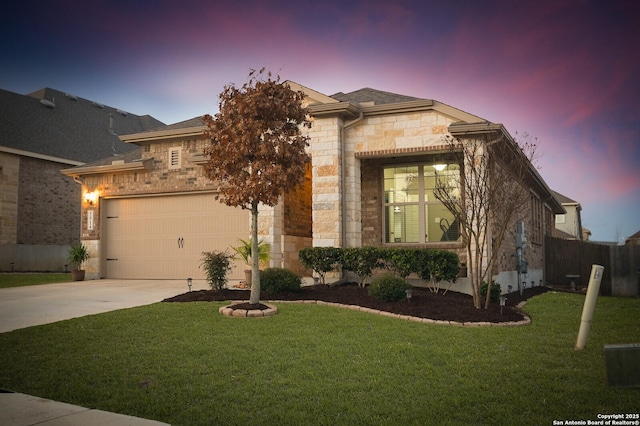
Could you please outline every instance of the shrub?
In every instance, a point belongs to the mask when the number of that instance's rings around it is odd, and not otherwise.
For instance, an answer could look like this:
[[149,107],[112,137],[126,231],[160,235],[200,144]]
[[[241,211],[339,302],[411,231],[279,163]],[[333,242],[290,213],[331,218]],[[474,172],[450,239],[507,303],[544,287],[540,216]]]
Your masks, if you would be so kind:
[[[491,286],[490,298],[490,302],[497,302],[501,294],[501,287],[499,283],[493,282]],[[488,283],[483,281],[480,287],[480,295],[483,301],[486,298]]]
[[343,248],[342,251],[342,260],[341,260],[343,268],[352,272],[358,277],[358,283],[362,288],[366,285],[367,278],[370,277],[374,269],[380,266],[381,249],[374,247],[355,247],[351,248]]
[[434,292],[440,292],[440,281],[456,282],[459,271],[459,258],[456,253],[443,250],[426,250],[419,253],[420,258],[419,262],[418,275],[427,282],[430,289]]
[[322,284],[325,284],[325,279],[326,273],[334,269],[341,260],[341,249],[333,247],[310,247],[308,248],[304,248],[299,251],[299,259],[303,266],[313,269],[318,275]]
[[234,256],[226,251],[221,252],[217,251],[213,251],[209,252],[203,252],[202,255],[200,267],[204,270],[207,277],[207,282],[213,290],[222,290],[228,282],[227,273],[232,269],[231,262]]
[[381,260],[385,267],[387,269],[395,275],[404,279],[409,276],[413,272],[417,272],[419,268],[419,259],[418,254],[422,251],[418,249],[396,248],[388,248],[386,249],[382,249],[380,254]]
[[261,291],[274,294],[290,291],[298,291],[301,287],[301,277],[291,270],[283,268],[267,268],[267,269],[260,271],[260,283]]
[[379,300],[387,302],[393,302],[405,298],[406,294],[405,292],[409,287],[402,278],[394,276],[390,274],[385,274],[373,280],[368,290],[369,295]]

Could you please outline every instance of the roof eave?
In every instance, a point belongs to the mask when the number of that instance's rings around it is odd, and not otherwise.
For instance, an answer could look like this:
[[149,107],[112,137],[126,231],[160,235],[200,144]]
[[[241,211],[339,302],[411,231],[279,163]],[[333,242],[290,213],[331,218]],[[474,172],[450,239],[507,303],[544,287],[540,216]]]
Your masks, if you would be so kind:
[[75,177],[89,175],[108,173],[152,170],[153,164],[153,158],[127,163],[119,163],[107,165],[80,167],[60,170],[65,175]]
[[119,136],[120,140],[126,143],[138,144],[165,139],[170,139],[178,137],[187,137],[202,136],[207,127],[206,125],[201,125],[199,126],[176,129],[167,129]]
[[360,112],[360,108],[356,105],[350,102],[337,102],[333,103],[329,103],[315,104],[309,106],[308,110],[311,115],[316,117],[337,115],[342,116],[347,116],[354,117],[358,116]]
[[[512,143],[516,143],[515,141],[502,124],[498,123],[483,122],[479,123],[462,123],[459,122],[450,124],[449,131],[453,137],[460,137],[486,134],[491,133],[499,133]],[[560,201],[556,198],[554,193],[541,176],[538,171],[531,162],[529,162],[528,171],[531,177],[538,186],[545,197],[544,200],[551,208],[554,214],[565,214],[566,210]]]
[[10,154],[26,157],[33,158],[64,164],[78,166],[85,164],[85,162],[83,162],[52,156],[44,154],[12,148],[4,146],[0,146],[0,152],[4,152]]

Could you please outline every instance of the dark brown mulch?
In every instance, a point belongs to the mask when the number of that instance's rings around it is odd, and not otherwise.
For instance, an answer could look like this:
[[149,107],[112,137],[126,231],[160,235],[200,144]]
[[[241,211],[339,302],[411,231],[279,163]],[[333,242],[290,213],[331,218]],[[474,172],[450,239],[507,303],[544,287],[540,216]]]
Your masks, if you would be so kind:
[[[450,291],[445,294],[435,294],[425,288],[414,287],[412,297],[410,302],[405,299],[394,302],[383,302],[369,296],[366,288],[360,288],[356,283],[349,283],[331,287],[323,285],[304,287],[298,292],[292,292],[276,294],[261,292],[261,300],[319,300],[350,305],[355,305],[399,314],[431,319],[461,322],[490,322],[494,323],[516,321],[521,321],[525,317],[515,306],[520,302],[549,290],[547,287],[526,288],[521,296],[518,292],[507,294],[506,304],[501,315],[499,303],[491,303],[489,309],[477,309],[473,307],[472,296]],[[164,302],[223,301],[236,300],[249,300],[250,290],[223,289],[218,291],[206,290],[189,292],[164,300]]]

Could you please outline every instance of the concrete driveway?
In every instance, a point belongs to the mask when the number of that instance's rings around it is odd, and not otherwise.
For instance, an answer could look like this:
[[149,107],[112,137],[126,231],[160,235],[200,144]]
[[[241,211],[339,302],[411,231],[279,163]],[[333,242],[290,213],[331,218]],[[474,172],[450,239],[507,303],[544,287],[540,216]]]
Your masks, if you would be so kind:
[[[116,280],[108,279],[19,287],[0,289],[0,332],[7,332],[17,329],[50,323],[62,320],[127,308],[151,304],[188,291],[186,280]],[[192,290],[209,289],[204,280],[193,280]]]

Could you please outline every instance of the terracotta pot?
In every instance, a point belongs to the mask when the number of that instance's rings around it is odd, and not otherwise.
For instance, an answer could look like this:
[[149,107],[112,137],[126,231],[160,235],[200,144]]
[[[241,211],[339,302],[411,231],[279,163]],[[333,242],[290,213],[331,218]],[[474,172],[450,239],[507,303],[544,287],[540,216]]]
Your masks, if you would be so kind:
[[252,270],[250,269],[246,270],[244,270],[245,276],[245,281],[247,286],[250,287],[251,287],[252,281]]
[[75,281],[83,281],[85,278],[85,270],[72,270],[71,272],[72,280]]

